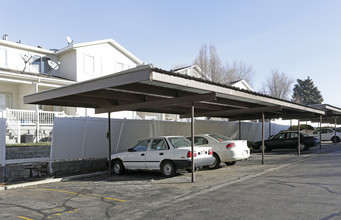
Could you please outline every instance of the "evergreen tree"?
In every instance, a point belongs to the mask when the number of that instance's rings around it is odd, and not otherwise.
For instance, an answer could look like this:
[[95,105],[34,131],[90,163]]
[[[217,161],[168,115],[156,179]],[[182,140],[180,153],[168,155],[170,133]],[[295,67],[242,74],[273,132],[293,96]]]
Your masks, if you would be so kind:
[[320,104],[323,102],[323,98],[320,91],[317,88],[314,84],[311,78],[308,75],[308,78],[304,80],[297,79],[297,84],[295,85],[293,90],[292,101],[301,104],[307,105],[316,104]]

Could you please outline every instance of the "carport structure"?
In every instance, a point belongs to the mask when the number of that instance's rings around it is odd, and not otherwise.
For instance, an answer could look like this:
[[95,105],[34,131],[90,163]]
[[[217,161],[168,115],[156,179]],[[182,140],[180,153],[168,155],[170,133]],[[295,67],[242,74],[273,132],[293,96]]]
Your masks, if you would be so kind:
[[[314,117],[318,117],[325,114],[325,111],[268,96],[200,79],[186,76],[156,68],[150,65],[144,65],[132,69],[90,80],[25,96],[24,103],[30,104],[50,105],[95,108],[95,113],[108,113],[109,123],[110,130],[110,113],[113,112],[126,110],[146,112],[177,114],[184,118],[191,117],[192,152],[193,151],[194,121],[194,117],[208,117],[227,118],[230,120],[243,120],[262,119],[264,125],[264,119],[281,118],[288,118],[292,119]],[[109,161],[111,156],[111,143],[109,134]],[[192,172],[192,182],[194,182],[194,172]],[[264,141],[264,126],[263,127],[263,143]],[[264,151],[263,156],[262,163],[264,163]],[[194,166],[192,163],[192,170]],[[111,166],[109,168],[111,172]]]
[[[334,124],[334,134],[336,137],[336,126],[341,124],[341,108],[336,107],[328,104],[314,104],[316,105],[311,105],[309,106],[326,112],[324,116],[320,115],[319,117],[315,117],[305,118],[301,120],[316,122],[319,122],[319,126],[321,130],[321,126],[323,122],[324,123]],[[320,133],[320,140],[321,138],[321,131]],[[321,147],[321,142],[320,144],[320,149]]]

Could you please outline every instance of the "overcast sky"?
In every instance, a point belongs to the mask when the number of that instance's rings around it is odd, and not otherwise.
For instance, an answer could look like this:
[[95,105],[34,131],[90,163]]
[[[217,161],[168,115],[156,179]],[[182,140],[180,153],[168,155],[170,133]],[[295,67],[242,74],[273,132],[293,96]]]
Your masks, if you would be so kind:
[[341,76],[340,72],[341,56],[341,1],[337,0],[223,0],[219,1],[189,0],[134,0],[117,1],[113,0],[82,1],[70,0],[55,1],[37,0],[33,1],[5,0],[0,0],[0,25],[1,35],[8,34],[11,41],[21,40],[23,44],[34,46],[41,46],[47,49],[60,49],[67,46],[66,36],[70,36],[76,43],[80,43],[112,38],[144,62],[151,63],[157,67],[169,70],[178,65],[188,65],[192,64],[199,51],[200,47],[205,44],[215,46],[223,64],[237,60],[252,66],[255,73],[254,81],[251,86],[257,91],[261,90],[262,84],[270,74],[272,69],[283,72],[295,79],[306,79],[309,75],[322,94],[325,103],[341,107]]

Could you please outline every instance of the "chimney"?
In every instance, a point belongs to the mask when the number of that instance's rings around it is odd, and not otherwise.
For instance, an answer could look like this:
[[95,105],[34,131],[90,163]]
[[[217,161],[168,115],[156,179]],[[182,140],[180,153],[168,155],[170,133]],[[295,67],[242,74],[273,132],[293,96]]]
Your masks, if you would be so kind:
[[4,40],[8,40],[8,35],[6,34],[4,34],[2,39]]

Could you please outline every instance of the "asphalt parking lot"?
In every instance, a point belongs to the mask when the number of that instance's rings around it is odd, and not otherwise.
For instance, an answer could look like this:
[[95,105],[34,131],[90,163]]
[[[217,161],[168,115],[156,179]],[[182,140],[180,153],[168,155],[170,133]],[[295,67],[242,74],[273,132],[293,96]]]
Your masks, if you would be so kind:
[[[167,207],[171,207],[183,202],[187,203],[194,199],[224,190],[244,182],[260,179],[268,174],[275,173],[282,169],[294,166],[341,149],[341,144],[325,144],[322,149],[316,147],[302,153],[298,157],[297,152],[290,150],[282,150],[274,151],[265,155],[265,164],[261,164],[261,153],[255,153],[246,161],[238,162],[233,166],[221,165],[221,169],[211,170],[204,169],[195,173],[196,179],[195,183],[191,183],[191,173],[183,172],[172,178],[164,178],[160,173],[152,172],[130,172],[120,176],[110,176],[106,174],[92,177],[47,184],[29,186],[29,187],[0,191],[0,219],[116,219],[141,219],[148,213]],[[153,216],[154,220],[161,216]],[[163,216],[170,219],[174,217]]]

